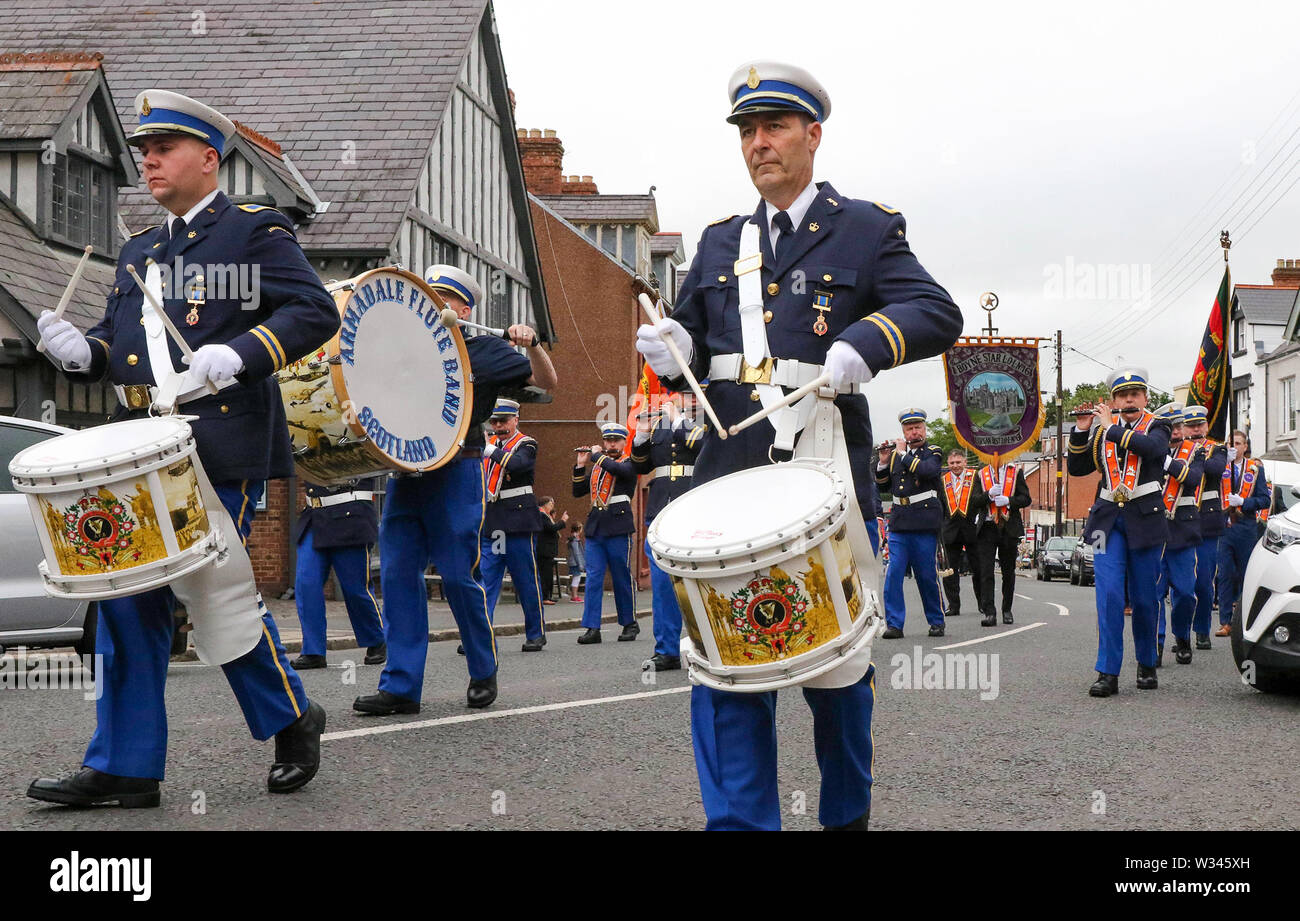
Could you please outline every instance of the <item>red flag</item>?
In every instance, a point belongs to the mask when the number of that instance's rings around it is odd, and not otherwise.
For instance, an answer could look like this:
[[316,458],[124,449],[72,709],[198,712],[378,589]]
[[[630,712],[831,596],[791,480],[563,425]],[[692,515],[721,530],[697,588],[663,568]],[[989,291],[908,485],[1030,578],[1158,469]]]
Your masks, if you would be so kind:
[[1230,328],[1232,311],[1237,301],[1233,294],[1229,270],[1227,266],[1208,320],[1189,388],[1189,404],[1205,406],[1209,423],[1208,436],[1222,442],[1226,436],[1231,389],[1230,352],[1226,347],[1227,332]]

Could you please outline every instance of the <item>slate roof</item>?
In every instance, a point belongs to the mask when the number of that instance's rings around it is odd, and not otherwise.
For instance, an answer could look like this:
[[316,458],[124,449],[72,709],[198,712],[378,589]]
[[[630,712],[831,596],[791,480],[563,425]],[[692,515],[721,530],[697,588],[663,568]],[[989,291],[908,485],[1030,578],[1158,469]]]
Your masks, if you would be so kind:
[[615,195],[599,194],[593,195],[564,194],[558,195],[536,196],[549,208],[574,224],[595,223],[645,223],[652,234],[659,232],[656,200],[653,195],[640,194],[630,195]]
[[39,64],[0,59],[0,139],[44,139],[53,136],[86,88],[97,79],[99,61],[86,54],[79,61],[66,56],[62,63]]
[[654,256],[676,256],[679,260],[684,258],[684,250],[681,232],[660,232],[651,236],[649,243],[650,253]]
[[[27,313],[10,314],[10,318],[35,340],[35,317],[41,309],[54,309],[74,269],[81,254],[64,248],[45,244],[7,196],[0,194],[0,291],[8,294],[26,308]],[[65,314],[65,318],[84,331],[94,325],[103,314],[105,301],[115,275],[115,265],[92,256]]]
[[[132,103],[139,91],[162,86],[202,100],[279,142],[319,197],[331,203],[328,212],[300,229],[302,245],[320,250],[386,250],[396,234],[487,0],[438,0],[434,2],[374,0],[212,0],[195,7],[157,2],[82,0],[11,0],[0,5],[0,51],[101,51],[122,123],[129,133],[137,123]],[[139,190],[121,197],[123,215],[133,230],[154,222],[160,210]],[[341,165],[348,141],[355,145],[356,166]],[[205,35],[193,34],[200,11]]]
[[1240,307],[1249,323],[1282,326],[1287,323],[1300,289],[1268,286],[1236,285],[1235,292]]

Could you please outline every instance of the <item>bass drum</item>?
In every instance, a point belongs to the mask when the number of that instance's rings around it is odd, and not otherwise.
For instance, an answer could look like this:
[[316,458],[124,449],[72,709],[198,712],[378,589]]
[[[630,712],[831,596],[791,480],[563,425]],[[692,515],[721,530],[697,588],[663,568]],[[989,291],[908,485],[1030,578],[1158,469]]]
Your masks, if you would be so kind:
[[442,298],[417,275],[395,267],[384,267],[327,286],[341,313],[340,333],[314,353],[282,369],[276,376],[285,406],[298,474],[316,483],[331,484],[388,472],[428,472],[452,460],[463,445],[472,409],[472,389],[468,356],[460,330],[441,323]]

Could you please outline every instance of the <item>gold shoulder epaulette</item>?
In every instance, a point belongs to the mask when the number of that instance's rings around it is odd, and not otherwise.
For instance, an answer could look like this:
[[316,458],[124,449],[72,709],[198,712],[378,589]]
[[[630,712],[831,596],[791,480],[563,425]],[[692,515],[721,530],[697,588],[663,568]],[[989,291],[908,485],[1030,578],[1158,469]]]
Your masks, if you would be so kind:
[[729,221],[738,215],[733,214],[716,220],[710,223],[708,226],[712,226]]
[[889,214],[896,214],[900,213],[898,209],[894,209],[888,206],[878,202],[873,202],[874,205],[883,211]]
[[140,235],[156,229],[162,225],[153,225],[129,235],[133,238]]
[[256,213],[265,210],[277,211],[272,206],[249,204],[242,204],[237,206],[241,210],[250,213]]

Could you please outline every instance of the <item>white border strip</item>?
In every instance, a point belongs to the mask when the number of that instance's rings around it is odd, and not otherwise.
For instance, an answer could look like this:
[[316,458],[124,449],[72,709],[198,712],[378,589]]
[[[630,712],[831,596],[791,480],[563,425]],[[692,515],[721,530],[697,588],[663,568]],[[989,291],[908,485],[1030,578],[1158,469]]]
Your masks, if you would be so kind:
[[933,647],[934,650],[944,650],[967,646],[982,643],[1009,636],[1043,626],[1046,622],[1036,622],[1010,630],[954,644]]

